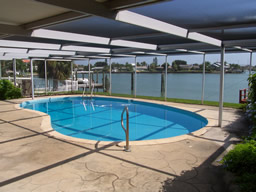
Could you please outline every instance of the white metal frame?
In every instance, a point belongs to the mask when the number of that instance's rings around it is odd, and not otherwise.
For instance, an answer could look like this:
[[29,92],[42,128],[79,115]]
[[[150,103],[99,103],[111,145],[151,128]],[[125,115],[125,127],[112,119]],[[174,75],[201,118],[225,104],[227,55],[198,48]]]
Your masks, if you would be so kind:
[[32,100],[34,100],[34,84],[33,71],[33,60],[31,57],[30,61],[30,65],[31,75],[31,88],[32,96]]
[[14,86],[16,86],[16,60],[14,57],[13,62],[13,72],[14,82]]
[[[89,58],[88,63],[90,72],[90,58],[107,58],[110,62],[110,95],[112,92],[111,65],[111,56],[118,56],[117,54],[109,55],[110,57],[106,57],[95,55],[84,56],[87,58],[74,58],[77,56],[75,51],[81,52],[102,53],[108,54],[112,51],[107,48],[66,45],[62,47],[58,44],[41,43],[6,40],[0,40],[0,52],[4,54],[0,56],[0,60],[12,60],[18,59],[36,57],[49,58],[49,55],[72,56],[67,59],[78,60],[84,60]],[[186,29],[155,19],[142,15],[127,10],[117,11],[115,20],[146,28],[181,37],[190,39],[219,47],[221,47],[221,65],[220,84],[219,107],[219,126],[222,126],[223,98],[224,92],[224,64],[225,48],[223,44],[220,40],[195,32],[191,32]],[[124,47],[135,48],[133,54],[162,55],[166,57],[165,67],[166,65],[165,76],[166,76],[165,83],[165,101],[167,98],[167,73],[168,67],[167,62],[168,56],[162,53],[151,53],[144,50],[152,50],[156,51],[163,50],[168,50],[168,45],[167,47],[151,44],[120,39],[116,39],[112,40],[109,38],[80,34],[65,32],[42,29],[37,29],[32,32],[32,37],[36,37],[70,41],[82,42],[105,45],[119,46]],[[203,54],[203,65],[202,88],[201,101],[203,105],[204,99],[205,77],[205,53],[194,50],[193,51],[182,48],[179,48],[175,51],[199,54]],[[132,55],[119,54],[120,57],[128,57],[130,56],[135,58],[134,96],[136,98],[137,90],[137,60],[136,56]],[[251,74],[252,60],[252,50],[235,45],[235,42],[227,42],[226,46],[233,46],[237,49],[250,52],[250,69],[249,73]],[[32,100],[34,98],[33,64],[33,58],[30,62],[31,72]],[[16,81],[16,72],[14,72],[14,81]],[[32,50],[28,51],[27,49],[42,49],[40,50]],[[90,87],[91,89],[91,83],[90,74],[89,72]],[[143,49],[140,51],[135,49]],[[47,69],[45,63],[45,71]],[[51,50],[56,50],[56,51],[48,51]],[[47,77],[45,77],[46,81]]]
[[203,66],[202,81],[202,85],[201,100],[201,104],[205,103],[204,102],[204,98],[205,86],[205,59],[206,55],[204,53],[203,56]]
[[219,113],[218,126],[221,127],[222,127],[223,110],[223,106],[224,94],[224,77],[225,69],[224,65],[225,53],[225,48],[223,44],[222,43],[221,50],[221,61],[220,78],[220,84],[219,101]]
[[112,69],[111,62],[111,58],[109,58],[109,71],[110,69],[109,74],[110,75],[109,78],[110,85],[109,89],[109,93],[111,96],[112,92]]
[[73,33],[58,31],[43,29],[37,29],[33,31],[31,35],[32,37],[36,37],[52,39],[64,40],[89,43],[102,44],[106,45],[109,44],[110,38],[98,37],[99,36],[85,35],[81,34]]
[[165,55],[165,102],[167,99],[167,89],[168,75],[168,65],[167,61],[168,59],[168,55]]

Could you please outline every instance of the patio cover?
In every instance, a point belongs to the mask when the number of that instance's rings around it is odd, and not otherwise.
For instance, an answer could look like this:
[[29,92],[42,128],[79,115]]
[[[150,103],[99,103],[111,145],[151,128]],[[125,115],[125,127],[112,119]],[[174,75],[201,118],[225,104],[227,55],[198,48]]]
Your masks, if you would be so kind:
[[253,0],[214,0],[174,0],[170,1],[166,0],[56,0],[0,0],[0,55],[0,59],[9,58],[31,58],[35,57],[46,58],[57,57],[76,59],[86,58],[109,57],[132,57],[144,55],[163,55],[192,54],[221,53],[222,68],[221,72],[219,125],[221,125],[223,96],[224,62],[224,52],[250,52],[250,61],[252,61],[252,52],[256,50],[256,2]]

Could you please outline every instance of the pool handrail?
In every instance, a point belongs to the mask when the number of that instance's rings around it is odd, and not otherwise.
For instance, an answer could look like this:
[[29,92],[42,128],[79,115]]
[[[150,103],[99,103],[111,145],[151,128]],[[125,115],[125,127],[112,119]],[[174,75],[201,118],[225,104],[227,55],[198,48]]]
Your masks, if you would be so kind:
[[84,97],[85,91],[87,88],[87,84],[84,84],[84,88],[83,86],[84,90],[83,88],[83,93],[82,97]]
[[[126,143],[125,150],[126,152],[130,152],[131,150],[130,151],[129,140],[129,113],[128,108],[129,107],[125,106],[122,112],[121,117],[121,125],[124,131],[125,131],[126,137]],[[126,113],[126,129],[125,129],[123,121],[123,115],[125,111]]]
[[94,90],[94,82],[92,85],[91,93],[91,97],[92,97]]
[[[82,97],[86,96],[85,95],[85,92],[87,97],[87,91],[84,90],[87,90],[87,84],[84,84],[83,94]],[[94,91],[94,82],[92,85],[91,94],[90,92],[91,99]]]

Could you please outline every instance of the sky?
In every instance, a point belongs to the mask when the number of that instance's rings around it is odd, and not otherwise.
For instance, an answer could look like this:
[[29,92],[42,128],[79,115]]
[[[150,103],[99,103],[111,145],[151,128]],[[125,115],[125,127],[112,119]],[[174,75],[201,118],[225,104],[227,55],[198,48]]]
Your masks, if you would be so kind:
[[[233,63],[241,65],[249,65],[250,57],[250,53],[226,53],[225,56],[225,61],[228,63]],[[170,64],[175,60],[183,60],[187,61],[187,64],[196,64],[194,63],[202,64],[203,60],[203,56],[201,55],[182,55],[180,56],[168,56],[168,63],[170,63]],[[134,63],[135,62],[134,58],[112,58],[111,62],[117,62],[123,64],[127,63],[126,62],[130,63]],[[221,61],[220,60],[220,54],[206,54],[206,61],[210,61],[212,63]],[[137,57],[137,62],[141,62],[145,61],[149,64],[151,64],[155,56],[150,56],[146,57],[141,56]],[[158,56],[158,64],[162,64],[166,61],[164,56]],[[89,62],[92,64],[94,64],[99,61],[104,61],[104,59],[94,59]],[[76,64],[83,64],[87,65],[89,61],[75,61]],[[255,54],[253,54],[253,58],[252,65],[256,65],[254,63]]]

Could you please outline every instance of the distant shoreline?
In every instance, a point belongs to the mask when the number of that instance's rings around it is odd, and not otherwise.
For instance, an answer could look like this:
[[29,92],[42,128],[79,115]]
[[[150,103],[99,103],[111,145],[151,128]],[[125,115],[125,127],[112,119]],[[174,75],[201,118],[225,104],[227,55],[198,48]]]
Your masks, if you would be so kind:
[[[187,73],[194,74],[202,74],[202,72],[197,72],[199,71],[194,72],[188,71],[182,71],[178,72],[167,72],[169,75],[169,73],[174,74],[189,74]],[[137,70],[137,73],[149,74],[153,74],[160,73],[160,74],[165,73],[164,71],[160,72],[144,72],[142,71],[138,72]],[[224,72],[227,74],[241,74],[245,72],[243,72]],[[221,72],[217,71],[213,71],[215,72],[204,72],[207,74],[218,74]],[[131,73],[135,73],[133,72],[111,72],[112,74],[114,73],[119,74],[117,73],[123,74],[121,73],[126,73],[130,74]],[[105,73],[110,73],[108,72],[104,72]],[[99,72],[98,73],[103,73],[101,72]],[[97,72],[95,72],[93,73],[97,73]]]

